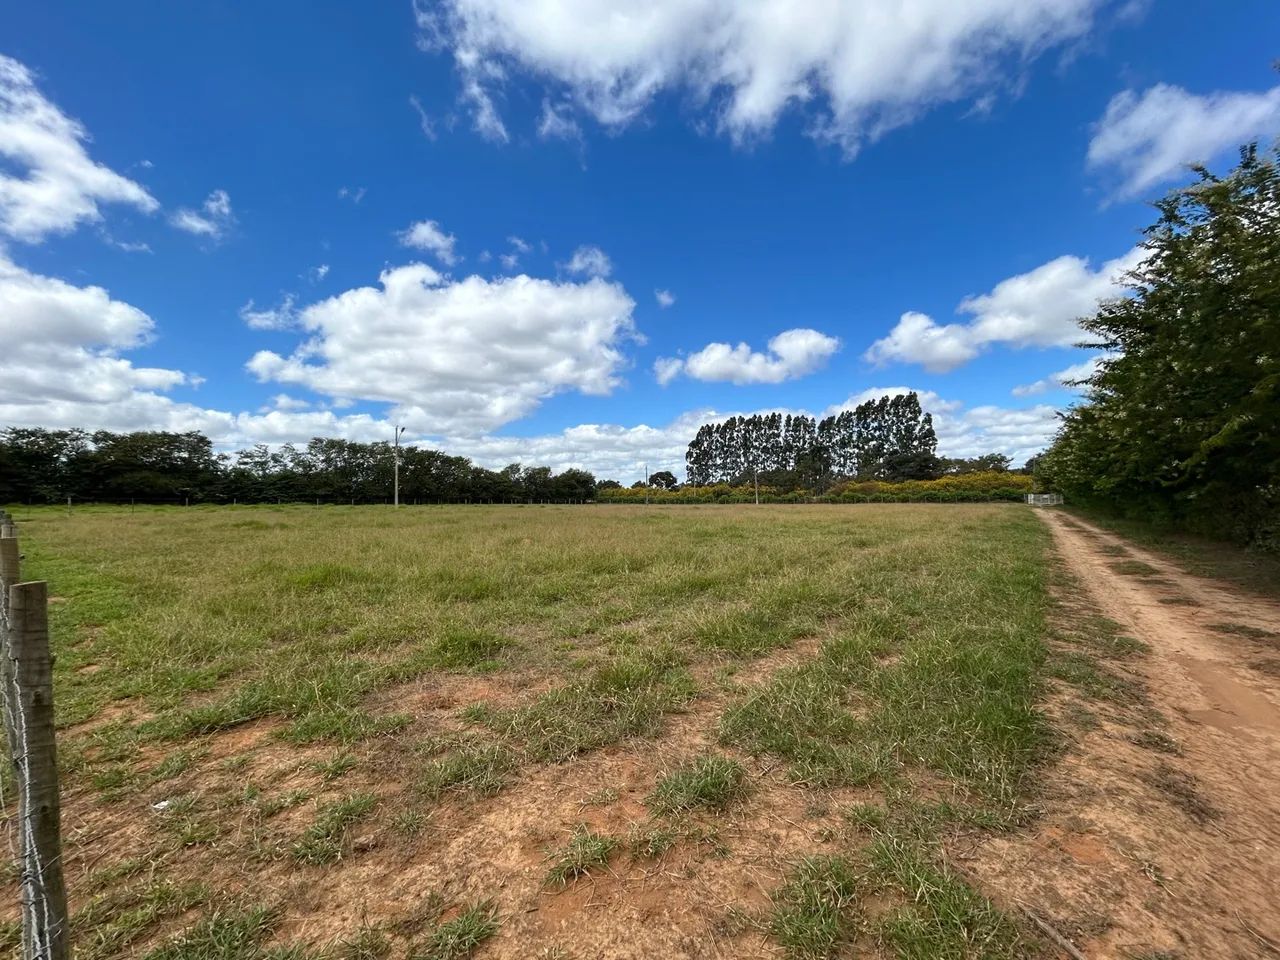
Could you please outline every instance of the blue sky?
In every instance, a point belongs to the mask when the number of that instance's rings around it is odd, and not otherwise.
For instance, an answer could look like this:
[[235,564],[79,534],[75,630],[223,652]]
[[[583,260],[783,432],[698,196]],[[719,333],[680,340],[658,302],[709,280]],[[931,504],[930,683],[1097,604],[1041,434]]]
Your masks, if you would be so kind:
[[447,0],[439,3],[5,4],[0,23],[0,424],[124,429],[203,429],[225,449],[333,434],[375,440],[403,422],[412,438],[498,466],[517,459],[632,479],[644,464],[681,468],[685,443],[703,419],[775,408],[820,414],[888,389],[917,388],[937,415],[942,453],[1005,452],[1020,460],[1043,445],[1072,393],[1056,381],[1088,369],[1071,320],[1113,292],[1151,210],[1143,204],[1183,178],[1187,161],[1228,162],[1240,141],[1280,134],[1280,78],[1272,68],[1280,11],[1271,0],[1237,0],[1206,15],[1202,3],[1085,0],[920,0],[897,8],[855,0],[807,3],[651,0],[640,12],[620,0]]

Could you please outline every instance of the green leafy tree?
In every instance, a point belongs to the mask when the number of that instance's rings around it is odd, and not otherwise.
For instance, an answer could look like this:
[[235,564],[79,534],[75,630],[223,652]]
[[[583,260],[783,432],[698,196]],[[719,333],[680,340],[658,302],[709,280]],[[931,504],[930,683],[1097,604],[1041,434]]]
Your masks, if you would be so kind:
[[653,473],[649,478],[649,484],[654,487],[669,490],[675,489],[678,485],[678,480],[672,472],[663,470]]
[[1280,548],[1280,335],[1280,177],[1275,150],[1264,156],[1252,145],[1242,150],[1240,164],[1223,178],[1197,166],[1195,183],[1172,191],[1156,205],[1160,217],[1145,232],[1145,259],[1128,277],[1129,295],[1106,303],[1082,324],[1093,346],[1105,352],[1096,373],[1089,379],[1086,401],[1066,413],[1056,441],[1037,466],[1037,478],[1072,497]]

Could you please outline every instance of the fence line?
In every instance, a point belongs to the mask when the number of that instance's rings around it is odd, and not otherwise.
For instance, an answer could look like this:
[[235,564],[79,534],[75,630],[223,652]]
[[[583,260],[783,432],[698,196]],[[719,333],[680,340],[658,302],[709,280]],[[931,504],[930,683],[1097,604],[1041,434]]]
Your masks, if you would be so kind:
[[49,644],[47,582],[20,582],[21,557],[14,522],[0,510],[0,672],[2,676],[5,730],[18,792],[17,824],[24,960],[67,960],[69,953],[68,911],[64,884],[60,829],[60,804],[53,708],[52,671],[53,659]]

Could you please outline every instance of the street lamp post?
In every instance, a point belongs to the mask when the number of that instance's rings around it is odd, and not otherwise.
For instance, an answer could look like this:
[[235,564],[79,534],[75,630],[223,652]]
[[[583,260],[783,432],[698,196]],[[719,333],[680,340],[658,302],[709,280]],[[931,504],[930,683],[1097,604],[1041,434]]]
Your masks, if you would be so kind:
[[394,485],[394,505],[397,509],[399,505],[399,445],[400,437],[406,428],[398,425],[395,429],[394,442],[393,463]]

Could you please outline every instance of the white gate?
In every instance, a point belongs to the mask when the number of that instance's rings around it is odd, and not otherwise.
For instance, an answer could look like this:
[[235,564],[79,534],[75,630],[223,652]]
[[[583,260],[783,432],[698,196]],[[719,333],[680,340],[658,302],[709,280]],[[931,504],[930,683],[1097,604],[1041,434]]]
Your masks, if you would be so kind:
[[1026,503],[1033,506],[1043,506],[1060,505],[1064,502],[1061,494],[1051,493],[1042,493],[1040,494],[1026,494]]

